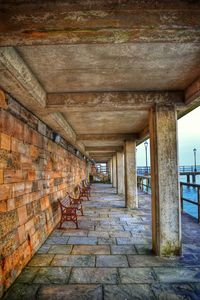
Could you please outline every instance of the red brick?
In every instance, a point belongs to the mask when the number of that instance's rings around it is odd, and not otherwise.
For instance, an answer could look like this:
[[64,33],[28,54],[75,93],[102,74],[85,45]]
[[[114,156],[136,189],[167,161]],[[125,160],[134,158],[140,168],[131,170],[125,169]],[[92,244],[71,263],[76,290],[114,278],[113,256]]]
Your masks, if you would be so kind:
[[0,170],[0,184],[3,184],[3,177],[4,175],[3,170]]
[[1,185],[0,186],[0,201],[3,200],[5,200],[11,197],[11,185],[5,184]]
[[39,151],[37,147],[32,145],[30,145],[30,148],[29,153],[30,157],[34,158],[35,159],[38,157],[39,153]]
[[41,209],[42,211],[48,208],[49,206],[49,198],[50,197],[46,196],[42,198],[41,197],[40,203],[41,201]]
[[28,181],[32,181],[36,179],[36,173],[33,169],[32,171],[28,171]]
[[26,234],[27,232],[30,236],[34,234],[35,230],[34,223],[33,219],[29,220],[26,224],[25,222],[25,228]]
[[18,233],[20,244],[21,244],[26,240],[26,236],[25,227],[24,225],[20,225],[22,226],[18,227]]
[[27,174],[21,170],[13,171],[15,170],[5,170],[4,173],[4,183],[16,183],[21,182],[25,180],[27,176]]
[[7,211],[14,210],[15,208],[15,199],[13,198],[9,199],[7,201]]
[[6,150],[10,151],[11,145],[11,137],[9,135],[2,133],[0,135],[0,148]]
[[7,210],[7,200],[2,200],[4,201],[0,201],[0,212],[6,212]]
[[17,209],[19,221],[19,224],[22,225],[27,221],[27,213],[26,206],[21,206],[23,207],[20,207]]
[[26,154],[28,151],[28,145],[23,143],[23,142],[15,138],[12,138],[11,145],[11,150],[18,153],[22,154]]

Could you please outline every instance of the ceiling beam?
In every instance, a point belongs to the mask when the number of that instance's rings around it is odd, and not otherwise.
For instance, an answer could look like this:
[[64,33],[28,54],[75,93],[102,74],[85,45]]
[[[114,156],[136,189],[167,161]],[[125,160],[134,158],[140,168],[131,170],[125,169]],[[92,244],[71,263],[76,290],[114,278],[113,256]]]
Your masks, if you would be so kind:
[[185,94],[185,103],[188,105],[194,105],[199,104],[200,106],[200,77],[197,79],[186,89]]
[[90,147],[85,147],[85,151],[94,152],[101,152],[99,153],[106,152],[110,152],[108,151],[114,152],[112,151],[117,152],[121,152],[123,149],[123,147],[119,146],[104,146],[100,147],[96,146],[92,146]]
[[198,1],[182,1],[178,0],[170,1],[158,1],[154,0],[150,1],[123,1],[123,5],[120,1],[114,1],[83,1],[66,1],[40,1],[40,6],[37,2],[31,1],[20,1],[1,1],[0,28],[1,28],[0,39],[0,44],[4,46],[13,45],[55,44],[105,43],[144,42],[200,42],[200,10]]
[[138,138],[138,134],[136,133],[126,133],[128,134],[122,133],[118,133],[116,134],[77,134],[77,140],[86,141],[107,141],[130,140],[136,140]]
[[134,109],[137,110],[147,110],[156,103],[157,104],[174,104],[179,107],[184,105],[184,96],[183,92],[84,92],[80,93],[58,93],[57,94],[51,93],[47,95],[46,108],[46,112],[53,112],[57,111],[64,112],[71,112],[81,111],[85,112],[92,111],[117,111]]
[[46,104],[46,92],[40,84],[37,79],[26,64],[22,59],[16,50],[12,47],[0,47],[0,85],[3,90],[11,95],[23,105],[37,116],[54,130],[60,134],[64,138],[71,143],[76,146],[76,135],[74,131],[67,121],[61,113],[51,113],[47,115],[42,114]]
[[115,151],[111,151],[109,152],[89,152],[90,157],[91,156],[100,157],[110,156],[108,157],[112,156],[111,157],[117,152]]

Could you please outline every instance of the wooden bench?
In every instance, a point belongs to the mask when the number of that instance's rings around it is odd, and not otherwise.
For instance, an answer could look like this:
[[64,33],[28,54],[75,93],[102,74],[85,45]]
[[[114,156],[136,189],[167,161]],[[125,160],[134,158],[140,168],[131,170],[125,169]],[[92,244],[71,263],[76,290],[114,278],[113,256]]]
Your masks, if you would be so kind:
[[85,199],[89,200],[89,192],[86,188],[82,187],[79,185],[77,185],[76,188],[75,188],[78,194],[78,198],[82,198],[80,199],[87,198]]
[[71,197],[69,193],[67,193],[65,198],[61,199],[58,199],[59,204],[61,209],[61,218],[59,228],[62,228],[62,224],[67,221],[71,221],[75,223],[77,229],[79,228],[78,223],[77,215],[77,211],[80,211],[83,216],[83,210],[81,201],[83,200],[79,197],[80,198],[75,198]]
[[82,180],[82,189],[87,190],[87,191],[90,197],[91,195],[91,186],[86,180]]

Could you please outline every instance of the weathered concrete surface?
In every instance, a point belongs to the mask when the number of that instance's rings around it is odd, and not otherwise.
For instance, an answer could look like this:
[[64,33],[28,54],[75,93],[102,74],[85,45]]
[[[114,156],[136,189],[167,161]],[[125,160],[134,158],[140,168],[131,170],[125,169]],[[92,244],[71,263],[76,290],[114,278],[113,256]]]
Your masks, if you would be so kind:
[[177,115],[174,106],[157,106],[151,111],[150,120],[150,140],[151,154],[152,198],[153,249],[157,255],[175,255],[180,253],[181,247],[181,234],[180,211],[179,189],[178,178],[178,168],[177,145]]
[[117,188],[118,183],[117,176],[117,166],[116,155],[114,155],[112,159],[112,171],[113,181],[112,183],[113,187]]
[[175,104],[179,107],[184,106],[184,97],[183,92],[109,92],[89,93],[87,92],[83,93],[61,93],[55,94],[51,93],[47,95],[46,107],[46,111],[50,112],[57,111],[63,112],[66,111],[70,111],[74,112],[79,111],[86,112],[93,111],[111,111],[130,110],[128,109],[137,110],[149,110],[150,107],[156,103],[165,104],[171,103]]
[[124,160],[125,188],[125,203],[127,208],[133,209],[138,207],[137,186],[137,180],[136,159],[136,142],[134,141],[125,141],[124,146]]
[[117,193],[120,194],[124,194],[125,187],[124,186],[124,153],[122,152],[117,152],[117,172],[118,182],[118,186]]
[[40,1],[39,3],[27,2],[16,3],[12,1],[1,3],[2,9],[0,19],[1,30],[0,41],[1,45],[9,45],[24,44],[28,45],[37,44],[48,44],[55,43],[59,44],[66,43],[70,44],[79,43],[102,43],[147,42],[153,41],[156,42],[162,41],[169,42],[181,42],[186,41],[199,42],[199,31],[200,15],[198,1],[182,1],[176,0],[171,3],[164,1],[138,1],[125,1],[121,2],[114,0],[110,1],[87,1],[84,5],[81,0],[74,3],[70,1],[64,2],[44,2]]
[[40,109],[44,108],[46,104],[46,93],[44,89],[26,64],[13,47],[0,47],[0,60],[1,66],[0,73],[1,77],[0,84],[3,89],[12,94],[14,93],[17,100],[23,104],[28,108],[32,110],[39,108]]
[[21,56],[26,62],[48,93],[83,92],[92,92],[147,91],[170,91],[183,90],[200,75],[200,57],[199,59],[200,50],[199,43],[156,43],[156,48],[154,43],[143,42],[141,43],[133,43],[94,45],[89,43],[82,45],[64,45],[26,46],[17,47],[17,49]]
[[189,105],[194,104],[198,104],[200,101],[200,77],[198,78],[186,89],[185,94],[185,103]]

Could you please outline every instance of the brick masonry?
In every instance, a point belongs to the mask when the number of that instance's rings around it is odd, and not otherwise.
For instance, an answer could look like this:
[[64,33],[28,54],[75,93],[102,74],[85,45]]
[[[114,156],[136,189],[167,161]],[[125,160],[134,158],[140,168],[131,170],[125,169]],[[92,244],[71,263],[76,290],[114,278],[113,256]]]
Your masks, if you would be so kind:
[[65,149],[66,144],[64,140],[62,142],[64,146],[56,144],[52,139],[53,131],[32,114],[24,108],[17,102],[9,97],[8,109],[0,109],[0,298],[3,293],[17,277],[36,251],[46,239],[58,222],[60,215],[57,199],[63,196],[67,191],[72,192],[76,184],[79,184],[86,175],[86,161],[77,157]]

